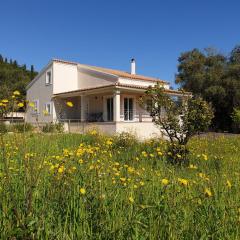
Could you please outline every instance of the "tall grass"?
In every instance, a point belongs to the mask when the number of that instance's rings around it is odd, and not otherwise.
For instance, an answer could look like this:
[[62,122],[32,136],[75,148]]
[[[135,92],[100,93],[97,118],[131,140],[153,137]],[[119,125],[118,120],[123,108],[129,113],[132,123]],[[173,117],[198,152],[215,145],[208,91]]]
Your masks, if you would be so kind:
[[190,142],[191,156],[190,165],[185,167],[176,167],[166,162],[166,146],[164,141],[149,141],[140,143],[132,139],[108,138],[95,133],[86,135],[63,134],[51,135],[29,133],[25,134],[5,135],[1,144],[0,167],[0,239],[7,239],[240,239],[240,191],[239,187],[240,173],[240,138],[208,138],[194,139]]

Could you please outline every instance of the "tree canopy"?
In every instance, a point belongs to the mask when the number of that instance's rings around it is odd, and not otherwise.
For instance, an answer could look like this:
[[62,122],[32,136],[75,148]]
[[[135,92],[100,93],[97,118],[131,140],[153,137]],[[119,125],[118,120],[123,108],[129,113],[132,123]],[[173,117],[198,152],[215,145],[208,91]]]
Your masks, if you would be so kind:
[[213,49],[206,49],[202,51],[198,49],[194,49],[181,54],[178,60],[178,72],[176,75],[176,81],[184,90],[192,92],[195,96],[200,96],[205,100],[211,103],[215,111],[215,115],[213,121],[213,127],[218,130],[231,130],[233,122],[231,117],[233,109],[240,106],[240,46],[236,46],[227,57]]
[[9,60],[1,55],[0,56],[0,99],[6,98],[10,95],[11,95],[13,91],[17,90],[20,91],[22,96],[25,96],[26,92],[25,88],[28,83],[36,76],[37,72],[35,70],[34,72],[34,67],[32,64],[31,69],[32,70],[27,70],[26,65],[19,65],[16,60],[12,60],[12,59]]

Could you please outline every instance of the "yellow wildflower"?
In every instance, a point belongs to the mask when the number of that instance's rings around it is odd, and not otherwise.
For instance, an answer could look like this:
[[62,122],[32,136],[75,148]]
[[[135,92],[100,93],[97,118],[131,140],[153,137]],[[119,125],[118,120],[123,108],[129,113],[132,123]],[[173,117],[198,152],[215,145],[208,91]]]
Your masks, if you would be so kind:
[[10,102],[6,99],[3,99],[2,102],[3,103],[7,103]]
[[64,169],[64,166],[60,166],[58,170],[58,173],[63,173]]
[[35,106],[36,105],[32,102],[31,102],[27,105],[30,107],[34,108]]
[[24,106],[24,104],[22,103],[18,103],[18,107],[20,107],[20,108]]
[[140,181],[140,185],[143,186],[146,184],[142,181]]
[[66,102],[66,105],[69,107],[73,107],[73,103],[71,101],[67,101],[69,102]]
[[227,187],[231,188],[232,186],[231,182],[228,180],[226,182]]
[[20,94],[21,93],[17,90],[13,92],[13,94],[19,96]]
[[85,188],[80,188],[79,192],[83,195],[87,194],[86,193],[86,192]]
[[163,185],[168,185],[169,184],[169,180],[167,179],[162,179],[162,181],[161,181]]
[[134,203],[134,198],[130,196],[128,199],[130,203]]
[[178,178],[178,181],[181,185],[186,186],[188,185],[188,180],[180,178]]
[[189,167],[191,169],[197,169],[197,166],[192,164],[190,164]]
[[204,193],[207,197],[212,197],[213,194],[212,193],[209,188],[205,188]]

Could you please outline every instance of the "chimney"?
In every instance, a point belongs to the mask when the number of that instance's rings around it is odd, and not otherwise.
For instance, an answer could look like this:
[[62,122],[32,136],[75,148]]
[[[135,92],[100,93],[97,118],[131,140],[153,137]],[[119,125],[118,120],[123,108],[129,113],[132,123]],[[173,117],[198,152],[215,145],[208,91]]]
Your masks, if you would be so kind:
[[131,74],[136,74],[136,63],[134,58],[132,58],[131,61]]

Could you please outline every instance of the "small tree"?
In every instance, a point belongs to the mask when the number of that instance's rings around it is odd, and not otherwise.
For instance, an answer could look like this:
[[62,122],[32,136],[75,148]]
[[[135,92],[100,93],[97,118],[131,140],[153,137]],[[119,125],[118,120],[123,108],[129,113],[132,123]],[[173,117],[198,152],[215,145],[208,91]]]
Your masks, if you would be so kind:
[[[159,126],[162,133],[169,138],[170,142],[168,146],[168,154],[169,160],[173,163],[183,163],[188,161],[188,155],[189,151],[187,147],[187,143],[192,136],[200,132],[207,130],[210,124],[213,117],[213,111],[210,105],[205,101],[200,98],[193,98],[183,92],[180,98],[173,98],[166,94],[161,86],[157,85],[155,87],[151,87],[146,91],[146,95],[140,101],[142,106],[149,112],[153,119],[153,122],[158,126]],[[151,99],[151,104],[145,104],[150,101]]]

